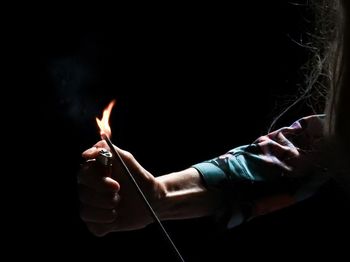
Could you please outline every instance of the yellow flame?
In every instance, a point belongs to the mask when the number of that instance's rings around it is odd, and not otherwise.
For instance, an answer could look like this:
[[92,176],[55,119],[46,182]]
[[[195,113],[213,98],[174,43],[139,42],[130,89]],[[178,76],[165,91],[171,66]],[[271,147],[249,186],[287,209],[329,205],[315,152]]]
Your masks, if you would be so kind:
[[102,119],[100,119],[96,117],[96,121],[100,129],[100,134],[103,135],[103,134],[110,138],[111,136],[111,129],[109,124],[109,120],[112,109],[116,102],[116,100],[112,100],[104,110],[103,113]]

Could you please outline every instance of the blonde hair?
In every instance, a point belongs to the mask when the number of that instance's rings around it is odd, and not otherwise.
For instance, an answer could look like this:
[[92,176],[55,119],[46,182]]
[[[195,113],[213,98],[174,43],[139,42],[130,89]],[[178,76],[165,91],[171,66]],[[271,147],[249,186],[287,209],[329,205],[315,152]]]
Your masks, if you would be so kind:
[[334,28],[335,34],[335,40],[329,43],[331,47],[328,55],[330,58],[325,68],[328,72],[329,78],[329,90],[325,112],[326,112],[326,117],[325,132],[327,136],[334,138],[337,144],[343,152],[350,150],[350,93],[349,88],[350,83],[349,79],[350,75],[349,68],[349,52],[350,44],[349,39],[350,35],[349,18],[349,0],[334,0],[335,7],[337,11],[337,15]]
[[299,45],[307,49],[310,57],[305,65],[301,68],[305,73],[305,80],[300,89],[298,90],[299,94],[295,100],[276,117],[270,126],[268,131],[271,132],[278,120],[293,107],[301,102],[310,107],[314,113],[319,114],[325,112],[327,116],[326,120],[325,131],[327,136],[334,134],[335,115],[337,115],[336,108],[342,80],[343,57],[343,52],[344,46],[343,42],[344,30],[344,9],[342,3],[343,0],[306,0],[307,4],[305,8],[311,13],[305,20],[312,24],[312,30],[305,33],[308,37],[306,44],[292,40]]

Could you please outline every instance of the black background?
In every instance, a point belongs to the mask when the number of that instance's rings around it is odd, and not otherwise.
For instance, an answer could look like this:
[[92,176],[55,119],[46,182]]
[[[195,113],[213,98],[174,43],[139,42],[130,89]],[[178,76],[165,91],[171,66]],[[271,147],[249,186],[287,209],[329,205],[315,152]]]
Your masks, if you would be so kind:
[[[266,132],[273,119],[297,93],[297,86],[302,83],[304,72],[299,69],[308,59],[309,52],[291,40],[301,41],[309,28],[308,11],[302,6],[297,6],[285,1],[245,1],[227,7],[217,4],[194,6],[135,6],[126,10],[117,8],[114,15],[106,14],[99,22],[93,14],[83,17],[62,15],[52,24],[39,19],[37,23],[22,23],[21,31],[13,31],[14,66],[15,102],[22,105],[23,111],[19,116],[18,136],[24,156],[23,164],[15,166],[20,172],[15,173],[20,185],[24,187],[23,194],[13,193],[21,214],[10,219],[17,222],[12,236],[18,247],[34,245],[27,253],[50,260],[61,255],[65,257],[111,259],[118,261],[176,261],[162,235],[153,225],[139,231],[111,234],[103,238],[96,238],[89,233],[79,217],[79,204],[77,194],[76,175],[82,162],[81,153],[99,140],[95,119],[112,98],[117,100],[111,119],[114,143],[131,152],[143,166],[156,176],[186,168],[193,164],[219,155],[234,147],[251,142]],[[220,232],[210,218],[164,223],[186,261],[230,261],[243,256],[248,259],[258,256],[265,259],[275,259],[323,254],[335,256],[344,251],[339,235],[349,236],[342,211],[342,201],[325,192],[296,206],[254,220],[230,231]],[[278,122],[278,126],[288,124],[310,111],[298,106]]]

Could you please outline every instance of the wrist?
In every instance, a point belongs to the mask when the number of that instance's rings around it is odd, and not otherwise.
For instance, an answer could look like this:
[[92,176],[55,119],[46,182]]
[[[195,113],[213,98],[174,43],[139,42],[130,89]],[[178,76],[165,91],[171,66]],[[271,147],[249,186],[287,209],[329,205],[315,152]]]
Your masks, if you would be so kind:
[[152,206],[159,219],[163,220],[164,218],[164,212],[165,214],[167,208],[166,204],[167,196],[168,193],[165,181],[162,180],[164,179],[161,179],[162,176],[155,178],[156,184],[156,188],[152,203]]
[[220,194],[217,192],[210,191],[205,188],[201,176],[197,170],[193,168],[189,168],[179,172],[176,172],[157,177],[156,180],[158,185],[159,191],[157,198],[154,204],[156,212],[161,220],[192,218],[204,216],[212,214],[214,209],[219,204]]

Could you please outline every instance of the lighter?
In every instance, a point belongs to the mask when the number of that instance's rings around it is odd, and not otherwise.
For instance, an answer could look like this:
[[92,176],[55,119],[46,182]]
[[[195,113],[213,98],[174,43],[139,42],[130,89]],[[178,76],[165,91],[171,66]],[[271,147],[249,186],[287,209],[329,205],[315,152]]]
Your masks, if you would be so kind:
[[113,166],[112,165],[112,153],[105,149],[101,149],[103,150],[99,151],[99,155],[96,157],[96,161],[104,166],[109,167]]
[[111,177],[112,173],[112,153],[105,149],[101,149],[99,152],[98,156],[96,158],[96,162],[103,166],[106,171],[106,175],[110,177]]

